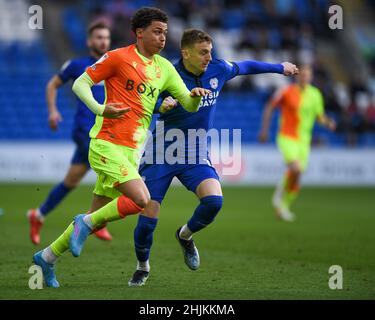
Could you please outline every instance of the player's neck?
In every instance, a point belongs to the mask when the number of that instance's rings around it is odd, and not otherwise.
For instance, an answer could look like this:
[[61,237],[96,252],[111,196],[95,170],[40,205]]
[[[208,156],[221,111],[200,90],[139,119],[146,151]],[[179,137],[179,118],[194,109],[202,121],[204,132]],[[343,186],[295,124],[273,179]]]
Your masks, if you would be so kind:
[[89,52],[90,56],[96,59],[97,60],[103,55],[99,54],[93,50],[90,50]]
[[193,68],[191,64],[190,64],[185,60],[182,61],[185,69],[191,73],[196,76],[199,76],[203,73],[199,70],[197,70]]
[[144,43],[138,42],[136,44],[136,48],[139,54],[140,54],[144,57],[151,60],[153,57],[155,53],[152,53],[147,50],[146,49],[143,44]]
[[299,83],[298,85],[301,90],[305,90],[307,88],[308,84],[307,83],[305,84]]

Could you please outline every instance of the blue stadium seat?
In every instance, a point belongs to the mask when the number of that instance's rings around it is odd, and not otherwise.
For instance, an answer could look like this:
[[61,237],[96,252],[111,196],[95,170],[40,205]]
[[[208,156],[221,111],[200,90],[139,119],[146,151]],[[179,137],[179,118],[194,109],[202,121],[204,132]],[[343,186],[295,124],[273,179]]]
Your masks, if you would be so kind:
[[49,79],[56,71],[54,67],[50,56],[43,41],[36,41],[33,43],[27,43],[17,42],[0,44],[0,55],[3,57],[0,60],[0,70],[1,72],[0,85],[2,89],[0,92],[0,103],[2,110],[2,117],[0,117],[0,140],[34,140],[32,141],[51,139],[65,140],[70,139],[70,134],[72,121],[74,110],[72,107],[72,100],[68,90],[60,90],[58,98],[58,104],[63,113],[64,121],[61,128],[57,134],[51,133],[48,127],[47,118],[47,109],[45,99],[45,87]]
[[78,52],[83,52],[86,48],[86,28],[84,23],[79,14],[78,8],[74,6],[69,7],[65,8],[62,14],[62,18],[64,30],[66,30],[68,37],[69,37],[74,49]]

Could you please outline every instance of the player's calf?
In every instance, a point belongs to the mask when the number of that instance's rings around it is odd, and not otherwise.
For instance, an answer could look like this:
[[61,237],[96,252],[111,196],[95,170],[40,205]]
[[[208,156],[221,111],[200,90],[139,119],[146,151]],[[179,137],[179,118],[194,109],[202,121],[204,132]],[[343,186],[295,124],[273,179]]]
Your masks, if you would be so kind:
[[[223,197],[215,195],[216,196],[208,196],[200,199],[200,203],[196,209],[193,215],[190,219],[187,224],[188,228],[192,233],[196,233],[207,226],[213,222],[216,216],[222,207],[223,201]],[[182,238],[188,240],[188,235],[181,234]]]
[[176,237],[183,251],[185,263],[192,270],[197,270],[200,264],[200,260],[198,251],[192,238],[193,233],[195,233],[201,230],[213,222],[216,216],[222,207],[223,201],[223,197],[215,195],[216,196],[208,196],[200,199],[200,203],[196,209],[193,215],[188,222],[188,223],[181,227],[176,233]]
[[[149,256],[151,247],[153,242],[153,234],[157,224],[158,219],[144,216],[145,215],[139,215],[137,225],[134,231],[134,238],[135,250],[138,261],[138,266],[143,263],[149,260]],[[149,269],[141,268],[145,271],[149,271]]]
[[150,270],[149,259],[150,252],[153,240],[153,234],[157,224],[158,219],[141,215],[139,215],[138,222],[136,227],[134,231],[134,238],[135,250],[138,262],[137,264],[137,268],[133,276],[128,283],[129,286],[143,286],[148,278]]

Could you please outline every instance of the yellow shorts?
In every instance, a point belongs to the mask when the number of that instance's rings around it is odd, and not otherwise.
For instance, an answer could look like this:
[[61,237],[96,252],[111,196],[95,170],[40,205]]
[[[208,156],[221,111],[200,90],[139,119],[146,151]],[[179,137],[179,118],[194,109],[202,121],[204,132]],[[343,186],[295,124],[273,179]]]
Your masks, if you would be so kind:
[[300,165],[303,172],[307,167],[309,158],[310,150],[310,142],[302,142],[282,135],[278,135],[277,140],[277,144],[280,151],[286,164],[297,161]]
[[98,195],[108,197],[114,199],[122,194],[116,189],[118,185],[128,181],[141,178],[138,172],[138,168],[140,159],[140,155],[138,150],[123,146],[114,144],[104,140],[92,138],[90,142],[89,153],[89,160],[91,168],[97,173],[97,179],[94,190],[93,192]]

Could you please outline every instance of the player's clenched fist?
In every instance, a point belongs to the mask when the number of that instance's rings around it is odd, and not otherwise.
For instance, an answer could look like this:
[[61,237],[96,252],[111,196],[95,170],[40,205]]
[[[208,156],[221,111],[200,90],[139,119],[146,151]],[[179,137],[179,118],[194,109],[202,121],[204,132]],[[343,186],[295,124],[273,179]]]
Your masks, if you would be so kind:
[[282,64],[284,68],[284,75],[287,76],[297,75],[299,72],[299,70],[296,65],[293,64],[289,62],[283,62]]
[[200,97],[208,95],[212,92],[211,91],[207,89],[196,87],[197,88],[193,88],[190,93],[190,96],[195,97]]
[[159,109],[160,114],[161,113],[164,113],[172,109],[177,106],[177,100],[174,99],[170,96],[168,96],[168,97],[164,99]]
[[105,108],[103,113],[103,117],[108,118],[114,118],[112,119],[120,118],[126,113],[130,111],[131,109],[130,107],[124,108],[120,108],[118,107],[124,104],[122,103],[114,102],[116,103],[109,103],[105,105]]

